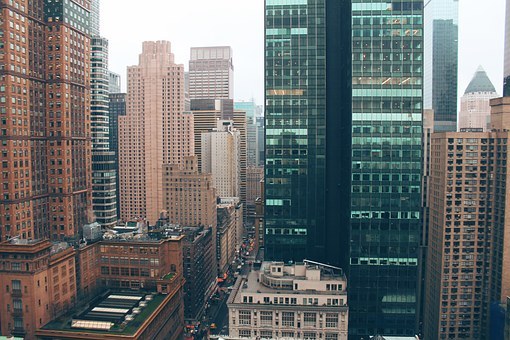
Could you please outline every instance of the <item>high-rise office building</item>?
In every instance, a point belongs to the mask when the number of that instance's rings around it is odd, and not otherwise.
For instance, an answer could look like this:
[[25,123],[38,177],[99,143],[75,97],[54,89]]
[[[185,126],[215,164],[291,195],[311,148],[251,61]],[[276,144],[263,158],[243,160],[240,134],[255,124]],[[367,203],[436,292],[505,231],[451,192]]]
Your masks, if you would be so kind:
[[339,266],[348,269],[350,205],[351,121],[351,0],[297,0],[293,1],[265,0],[265,125],[266,129],[265,202],[265,260],[300,261],[310,259]]
[[127,106],[126,116],[119,116],[119,159],[121,202],[121,218],[128,220],[132,218],[146,218],[154,224],[163,209],[163,164],[181,164],[185,156],[192,155],[194,150],[193,127],[193,115],[184,112],[184,66],[174,62],[174,56],[171,52],[170,42],[164,41],[144,42],[138,65],[128,67]]
[[233,55],[232,48],[228,46],[221,46],[217,47],[191,47],[189,66],[189,91],[190,99],[233,99],[233,86],[234,68],[232,58]]
[[237,111],[242,111],[246,112],[247,128],[247,166],[257,166],[257,130],[256,119],[258,106],[252,101],[247,102],[241,101],[243,102],[234,102],[234,109]]
[[120,93],[121,91],[121,80],[120,75],[111,71],[108,71],[109,83],[109,92],[112,93]]
[[109,106],[109,88],[108,59],[108,40],[99,36],[93,36],[91,42],[91,124],[92,146],[92,206],[96,221],[104,227],[113,227],[117,221],[117,169],[115,159],[115,152],[111,150],[110,145]]
[[488,77],[481,65],[477,70],[461,98],[461,106],[459,114],[459,129],[468,129],[478,128],[486,131],[490,129],[491,108],[489,103],[491,99],[498,97],[494,86]]
[[240,176],[241,172],[240,163],[240,132],[234,126],[233,121],[219,120],[217,123],[217,128],[210,132],[202,133],[201,147],[202,165],[202,172],[207,173],[212,175],[212,184],[215,189],[218,196],[223,197],[240,197]]
[[353,63],[353,111],[351,244],[349,286],[350,315],[349,332],[353,339],[378,334],[386,336],[414,336],[417,302],[418,252],[421,230],[421,196],[422,128],[423,30],[423,0],[403,1],[374,0],[369,3],[359,0],[354,0],[352,5]]
[[11,52],[4,54],[0,61],[1,76],[0,81],[0,104],[2,147],[0,158],[2,165],[2,194],[0,198],[0,231],[2,239],[17,236],[26,239],[50,237],[54,240],[71,238],[79,234],[80,228],[92,218],[91,203],[91,173],[90,98],[89,94],[90,76],[89,1],[54,2],[39,0],[12,6],[4,2],[0,7],[3,31],[3,49]]
[[423,99],[425,109],[433,109],[435,113],[435,122],[434,131],[438,132],[447,131],[456,131],[457,125],[457,94],[458,70],[458,0],[435,0],[431,1],[424,1],[424,59]]
[[109,135],[110,139],[109,144],[110,150],[114,152],[115,165],[116,173],[117,171],[116,182],[117,212],[117,216],[120,217],[120,201],[121,197],[120,192],[120,180],[119,176],[120,172],[119,167],[119,116],[126,116],[126,93],[115,93],[111,92],[109,95],[109,111],[108,115],[109,121]]

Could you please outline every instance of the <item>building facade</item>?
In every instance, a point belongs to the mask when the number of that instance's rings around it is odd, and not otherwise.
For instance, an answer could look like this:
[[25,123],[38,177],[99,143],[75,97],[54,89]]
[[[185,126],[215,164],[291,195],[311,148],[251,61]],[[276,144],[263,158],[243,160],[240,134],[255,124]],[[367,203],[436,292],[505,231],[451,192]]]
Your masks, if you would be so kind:
[[265,138],[266,153],[265,174],[265,259],[279,261],[299,261],[309,258],[348,268],[349,231],[350,207],[344,203],[350,201],[351,119],[351,35],[351,2],[326,0],[294,1],[266,0],[265,5]]
[[258,165],[257,160],[258,145],[257,142],[257,130],[256,119],[257,115],[258,107],[254,101],[249,101],[247,102],[244,101],[240,102],[234,102],[234,109],[237,111],[242,111],[246,112],[247,140],[247,166],[254,166]]
[[139,217],[146,218],[154,223],[163,209],[162,181],[163,177],[163,164],[181,164],[184,157],[193,154],[193,116],[184,112],[184,66],[174,62],[174,56],[167,41],[144,42],[138,65],[128,67],[127,116],[119,116],[119,156],[121,207],[121,218],[128,220]]
[[487,339],[490,331],[489,324],[498,315],[492,315],[493,305],[503,304],[510,291],[508,264],[510,256],[506,250],[510,241],[510,233],[506,227],[507,196],[508,168],[506,160],[508,153],[506,145],[510,136],[508,114],[510,110],[510,102],[507,97],[491,99],[491,111],[492,131],[485,132],[480,128],[453,133],[433,134],[431,140],[431,163],[429,209],[429,248],[427,253],[426,290],[424,335],[426,339],[468,338],[473,339]]
[[97,36],[93,36],[91,42],[91,125],[92,147],[92,206],[96,221],[106,228],[113,227],[117,221],[118,217],[117,212],[117,169],[115,159],[115,153],[110,147],[109,98],[108,51],[108,41],[104,38]]
[[424,3],[424,69],[423,90],[424,108],[435,110],[435,124],[434,128],[435,132],[456,131],[457,127],[457,94],[458,72],[458,0],[436,0]]
[[217,273],[216,268],[215,237],[214,228],[194,227],[196,228],[184,228],[183,233],[184,237],[183,242],[183,257],[184,277],[186,281],[184,288],[184,303],[185,309],[184,313],[186,322],[200,321],[209,297],[216,286],[216,279]]
[[164,173],[163,182],[163,206],[171,223],[183,226],[203,226],[211,228],[215,228],[217,220],[216,207],[216,202],[217,198],[211,174],[198,172],[198,164],[196,156],[184,157],[184,163],[180,165],[164,165],[163,169]]
[[3,292],[0,296],[2,307],[0,315],[0,331],[2,335],[9,335],[23,337],[29,339],[35,338],[35,331],[50,321],[67,312],[75,306],[76,300],[75,251],[65,243],[53,244],[46,240],[30,241],[17,238],[0,243],[0,253],[4,261],[1,269],[0,282]]
[[212,184],[215,189],[218,196],[223,197],[240,197],[241,175],[241,171],[240,154],[241,150],[240,139],[240,132],[234,126],[234,121],[219,120],[217,123],[217,128],[210,132],[202,133],[201,140],[202,173],[212,174]]
[[189,91],[190,99],[233,99],[233,92],[234,88],[233,83],[234,79],[233,52],[231,47],[227,46],[221,46],[217,47],[192,47],[190,52],[189,71]]
[[248,224],[253,225],[256,213],[256,204],[258,198],[259,200],[262,196],[261,183],[264,177],[264,168],[260,166],[251,166],[247,168],[247,197],[245,206]]
[[483,129],[483,131],[488,131],[491,127],[490,119],[491,115],[490,100],[494,98],[498,97],[494,86],[481,66],[477,70],[461,98],[461,106],[459,114],[459,129]]
[[[114,154],[115,164],[116,174],[117,172],[116,181],[117,212],[117,217],[120,218],[120,201],[121,197],[120,192],[120,185],[119,152],[119,116],[126,116],[126,93],[115,93],[111,92],[109,96],[109,111],[108,115],[109,121],[109,131],[110,141],[109,145],[110,149]],[[112,84],[110,81],[110,86]]]
[[54,2],[39,0],[22,5],[2,3],[2,28],[6,42],[2,48],[5,52],[0,62],[3,75],[0,79],[1,98],[0,105],[3,144],[0,159],[3,165],[2,185],[3,189],[0,200],[1,239],[16,236],[26,239],[49,237],[54,240],[73,238],[80,233],[80,227],[92,219],[91,198],[91,161],[90,118],[90,64],[89,60],[90,50],[89,25],[90,1]]
[[350,313],[349,332],[353,339],[379,334],[387,336],[415,336],[419,247],[421,232],[421,189],[423,85],[423,0],[400,2],[372,1],[368,4],[361,0],[354,0],[352,5],[353,21],[353,62],[352,175],[351,228],[349,289]]
[[223,277],[228,272],[230,264],[234,261],[236,251],[239,247],[241,243],[243,226],[242,215],[242,207],[238,198],[224,199],[221,199],[217,207],[217,219],[216,242],[216,260],[218,277]]
[[240,277],[235,284],[227,303],[229,310],[229,334],[232,338],[267,339],[277,339],[281,338],[296,339],[311,339],[346,340],[348,335],[347,281],[343,273],[336,268],[322,268],[311,263],[297,263],[293,265],[286,265],[282,262],[263,262],[260,269],[251,271],[247,277]]

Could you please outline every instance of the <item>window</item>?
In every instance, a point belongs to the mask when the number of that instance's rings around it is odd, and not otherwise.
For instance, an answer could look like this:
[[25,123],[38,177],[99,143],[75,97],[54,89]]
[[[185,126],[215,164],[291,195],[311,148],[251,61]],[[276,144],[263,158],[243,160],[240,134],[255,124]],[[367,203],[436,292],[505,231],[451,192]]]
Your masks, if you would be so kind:
[[261,311],[260,314],[260,325],[265,326],[271,326],[272,324],[273,316],[273,312],[267,311]]
[[272,331],[261,330],[260,333],[261,340],[262,339],[271,339],[273,338],[273,334]]
[[316,327],[316,313],[311,313],[305,312],[304,315],[304,326],[307,327]]
[[243,338],[250,338],[251,336],[251,330],[247,330],[241,329],[243,330],[239,330],[239,336]]
[[325,340],[338,340],[338,334],[334,333],[326,333],[325,336]]
[[282,326],[294,326],[294,312],[282,312]]
[[312,340],[316,339],[316,333],[314,332],[304,332],[303,334],[303,338],[306,340]]
[[251,311],[247,310],[240,310],[239,313],[239,325],[251,325]]
[[294,332],[286,331],[282,331],[282,338],[294,338]]
[[330,328],[334,328],[338,327],[338,314],[336,313],[327,313],[326,316],[326,327]]

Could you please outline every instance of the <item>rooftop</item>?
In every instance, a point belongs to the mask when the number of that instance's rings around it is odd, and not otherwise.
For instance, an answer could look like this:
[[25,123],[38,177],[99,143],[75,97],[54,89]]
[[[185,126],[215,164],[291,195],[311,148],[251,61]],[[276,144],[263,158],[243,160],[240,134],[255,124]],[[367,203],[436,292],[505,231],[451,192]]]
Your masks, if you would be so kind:
[[484,69],[480,65],[466,89],[464,94],[480,92],[496,92],[495,88]]
[[106,333],[114,335],[134,335],[148,318],[165,299],[168,295],[137,293],[128,292],[126,293],[111,293],[91,304],[81,311],[74,311],[45,325],[42,330],[60,331],[75,332]]

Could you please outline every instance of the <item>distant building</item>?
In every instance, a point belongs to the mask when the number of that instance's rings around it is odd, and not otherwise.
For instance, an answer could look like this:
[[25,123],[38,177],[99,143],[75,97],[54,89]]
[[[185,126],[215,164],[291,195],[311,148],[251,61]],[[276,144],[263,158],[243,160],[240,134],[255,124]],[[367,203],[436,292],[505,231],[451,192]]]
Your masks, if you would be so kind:
[[459,130],[469,128],[480,128],[487,132],[490,128],[490,114],[491,110],[489,102],[492,99],[498,97],[497,93],[494,86],[488,77],[481,65],[477,70],[461,98],[461,107],[459,115]]
[[260,248],[264,247],[264,180],[260,181],[261,192],[261,196],[255,200],[255,210],[254,231],[254,249],[258,252]]
[[234,68],[232,58],[233,53],[231,47],[227,46],[220,46],[218,47],[192,47],[190,52],[189,71],[189,89],[190,99],[233,99],[233,92],[234,88],[233,84]]
[[434,131],[439,132],[456,131],[457,125],[457,107],[458,59],[458,10],[459,4],[458,0],[435,0],[431,1],[424,1],[424,10],[423,14],[424,26],[423,32],[424,42],[423,100],[425,109],[431,109],[435,111]]
[[191,100],[191,111],[193,115],[194,130],[195,155],[198,155],[199,169],[202,173],[202,134],[217,128],[218,120],[229,120],[233,121],[235,129],[239,131],[240,135],[240,194],[241,202],[246,203],[246,193],[247,145],[247,125],[246,112],[234,110],[233,105],[233,100],[227,99],[218,100],[210,99]]
[[341,269],[304,261],[306,262],[286,265],[282,262],[263,262],[261,268],[252,270],[247,276],[238,277],[227,303],[229,311],[229,333],[232,338],[267,339],[312,339],[347,340],[348,322],[347,284],[346,278]]
[[202,133],[201,140],[202,172],[212,174],[212,182],[218,196],[223,197],[240,197],[240,177],[241,173],[240,162],[240,133],[234,126],[233,121],[219,120],[217,123],[217,128],[209,132]]
[[222,198],[217,207],[217,220],[216,243],[217,272],[219,277],[223,277],[228,270],[230,265],[234,259],[236,251],[239,247],[242,239],[243,221],[242,222],[243,210],[238,198]]
[[258,109],[258,106],[252,101],[247,102],[234,102],[234,109],[237,111],[242,111],[246,112],[247,128],[247,166],[258,166],[257,159],[258,146],[257,141],[257,125],[256,121]]
[[0,282],[3,292],[0,296],[0,303],[2,310],[0,314],[0,324],[1,334],[23,337],[27,339],[34,339],[36,330],[52,320],[71,310],[76,305],[75,250],[65,243],[52,243],[46,240],[37,240],[31,241],[20,239],[12,239],[0,243],[0,255],[3,259],[0,278]]
[[264,168],[259,166],[251,166],[247,168],[247,197],[245,206],[246,212],[247,218],[248,216],[247,222],[252,225],[254,221],[255,216],[255,212],[256,200],[261,197],[261,182],[264,177]]
[[109,83],[109,92],[112,93],[121,93],[121,76],[118,74],[111,71],[108,71]]
[[170,223],[185,226],[205,226],[215,229],[217,220],[216,209],[216,191],[213,185],[212,175],[208,173],[198,173],[198,167],[197,156],[184,157],[183,163],[179,165],[171,164],[165,164],[163,167],[163,207],[166,212],[169,219]]
[[183,255],[184,277],[186,281],[184,288],[185,321],[199,321],[209,297],[216,285],[216,279],[217,275],[216,266],[216,257],[215,240],[216,236],[213,231],[217,228],[194,227],[196,228],[183,228]]
[[184,112],[185,105],[184,88],[184,65],[176,64],[168,41],[143,42],[143,50],[139,58],[139,65],[128,67],[127,116],[119,116],[119,157],[121,200],[121,218],[127,220],[133,218],[143,217],[154,223],[163,209],[162,189],[163,185],[163,164],[182,164],[184,157],[193,154],[193,116]]

